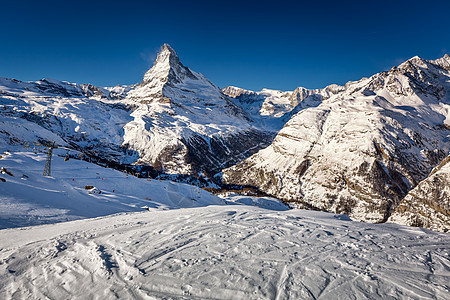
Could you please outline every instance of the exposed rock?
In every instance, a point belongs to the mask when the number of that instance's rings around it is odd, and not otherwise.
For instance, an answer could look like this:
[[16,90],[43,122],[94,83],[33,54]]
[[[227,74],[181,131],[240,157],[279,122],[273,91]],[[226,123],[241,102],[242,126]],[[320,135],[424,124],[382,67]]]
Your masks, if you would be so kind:
[[321,101],[327,99],[332,95],[336,94],[344,90],[344,87],[332,84],[323,89],[318,89],[312,90],[301,87],[296,88],[294,91],[289,91],[285,92],[276,90],[264,89],[259,92],[252,91],[230,86],[222,89],[222,92],[235,100],[253,119],[258,120],[261,118],[267,122],[267,119],[276,118],[280,119],[278,131],[287,122],[292,115],[302,109],[319,105]]
[[440,165],[433,169],[429,176],[418,184],[414,189],[412,189],[400,203],[388,220],[390,222],[413,226],[422,227],[434,230],[446,232],[450,232],[450,155],[440,163]]

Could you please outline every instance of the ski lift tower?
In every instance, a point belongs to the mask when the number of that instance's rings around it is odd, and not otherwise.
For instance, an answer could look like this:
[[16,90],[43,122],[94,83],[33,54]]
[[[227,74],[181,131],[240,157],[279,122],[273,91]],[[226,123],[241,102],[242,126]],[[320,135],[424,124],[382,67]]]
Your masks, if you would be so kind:
[[51,161],[52,157],[53,149],[57,148],[54,141],[53,141],[49,143],[47,147],[48,147],[47,159],[46,162],[43,174],[43,176],[51,176]]

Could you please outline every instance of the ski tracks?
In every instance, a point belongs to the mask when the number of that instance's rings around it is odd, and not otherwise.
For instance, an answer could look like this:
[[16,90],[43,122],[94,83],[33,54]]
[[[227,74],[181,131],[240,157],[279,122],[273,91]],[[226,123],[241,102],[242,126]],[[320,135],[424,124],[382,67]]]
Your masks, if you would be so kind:
[[301,211],[276,212],[242,207],[209,207],[173,211],[142,213],[97,220],[98,226],[84,230],[79,225],[77,231],[20,246],[13,250],[3,250],[0,262],[0,298],[84,299],[89,298],[121,298],[144,299],[150,298],[201,299],[281,299],[392,298],[416,298],[447,299],[450,293],[449,235],[435,233],[421,234],[396,229],[401,227],[352,223],[317,213],[313,217]]

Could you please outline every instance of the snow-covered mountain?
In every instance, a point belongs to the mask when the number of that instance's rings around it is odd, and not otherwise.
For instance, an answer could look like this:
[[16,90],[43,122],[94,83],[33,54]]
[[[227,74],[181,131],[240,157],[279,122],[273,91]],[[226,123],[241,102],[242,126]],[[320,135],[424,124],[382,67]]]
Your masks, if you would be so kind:
[[90,85],[80,85],[48,79],[44,79],[36,82],[22,82],[12,79],[0,78],[0,144],[25,144],[40,141],[54,140],[57,144],[66,146],[121,164],[129,164],[148,165],[168,173],[186,174],[203,172],[210,175],[245,158],[270,143],[274,135],[258,128],[245,112],[202,75],[191,70],[181,64],[176,52],[166,43],[162,48],[152,68],[145,74],[142,83],[130,86],[118,86],[111,88],[101,88]]
[[35,82],[23,82],[12,79],[0,78],[0,145],[7,147],[7,145],[24,145],[54,140],[57,145],[61,145],[82,150],[88,155],[108,157],[109,160],[124,163],[130,163],[137,159],[127,153],[123,147],[123,126],[132,120],[131,113],[132,107],[120,101],[131,87],[99,88],[89,85],[81,85],[49,79],[45,79]]
[[259,92],[256,92],[239,88],[237,87],[229,86],[222,89],[222,92],[230,97],[235,99],[245,110],[255,116],[270,116],[278,118],[293,110],[298,104],[297,98],[293,97],[294,93],[289,91],[286,92],[277,90],[264,89]]
[[343,90],[345,88],[334,84],[322,89],[316,89],[312,90],[301,87],[296,88],[294,91],[283,91],[267,89],[263,89],[259,92],[252,91],[230,86],[223,88],[222,92],[235,100],[237,104],[243,108],[259,125],[267,130],[279,131],[290,118],[298,111],[305,108],[318,106],[322,101]]
[[212,174],[243,159],[269,143],[274,136],[259,129],[243,110],[226,96],[214,85],[201,74],[197,73],[182,65],[176,53],[169,45],[165,44],[158,56],[153,66],[144,76],[143,81],[128,93],[125,99],[126,103],[137,107],[132,114],[134,120],[125,126],[124,143],[127,148],[138,152],[140,157],[138,163],[150,164],[167,172],[187,174],[191,172],[204,172]]
[[410,190],[427,177],[433,167],[437,166],[450,152],[450,57],[446,55],[441,59],[430,61],[415,57],[392,69],[355,82],[348,82],[343,89],[337,89],[335,94],[323,98],[317,106],[299,110],[279,132],[271,145],[237,165],[225,170],[223,177],[225,182],[255,186],[270,194],[291,202],[297,207],[310,207],[348,214],[354,219],[372,222],[384,222]]

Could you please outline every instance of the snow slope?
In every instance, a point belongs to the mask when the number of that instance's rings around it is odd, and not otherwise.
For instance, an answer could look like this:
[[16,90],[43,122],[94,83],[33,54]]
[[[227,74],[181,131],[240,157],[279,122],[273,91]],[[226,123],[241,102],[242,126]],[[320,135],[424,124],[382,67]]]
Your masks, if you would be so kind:
[[[5,168],[12,176],[0,171],[0,229],[5,228],[27,226],[103,216],[116,213],[141,211],[146,207],[153,209],[171,209],[185,207],[194,207],[208,205],[223,205],[226,201],[194,186],[166,181],[141,179],[118,171],[75,159],[64,160],[64,152],[56,149],[55,153],[63,156],[54,156],[52,162],[52,177],[42,177],[46,158],[46,154],[39,154],[23,152],[13,152],[9,154],[1,154],[0,168]],[[90,194],[84,187],[88,185],[92,186],[99,190],[102,194],[94,193]]]
[[[41,176],[46,156],[42,153],[11,151],[0,151],[0,284],[0,299],[99,299],[120,298],[143,299],[354,299],[447,299],[450,295],[450,235],[394,224],[370,224],[351,221],[347,216],[307,210],[289,210],[275,199],[228,195],[220,198],[195,187],[179,183],[139,178],[76,159],[64,160],[66,149],[56,149],[52,162],[52,177]],[[95,186],[95,194],[84,189],[86,185]]]
[[437,61],[429,61],[415,57],[392,69],[345,85],[345,89],[323,100],[317,106],[304,108],[294,115],[278,133],[272,144],[239,164],[224,170],[223,177],[226,183],[244,184],[257,187],[269,194],[291,202],[299,207],[311,207],[350,215],[352,219],[371,222],[385,222],[406,194],[430,173],[450,152],[450,57],[447,55]]
[[[140,178],[108,168],[103,167],[84,161],[74,159],[64,160],[67,151],[63,149],[55,149],[52,161],[52,177],[42,177],[46,159],[46,154],[40,153],[16,151],[12,152],[0,151],[0,229],[16,227],[20,227],[90,218],[126,212],[136,212],[146,210],[163,210],[214,205],[242,205],[257,206],[273,210],[285,210],[290,209],[275,198],[264,197],[260,198],[232,195],[220,198],[195,186],[168,181]],[[92,191],[84,189],[87,185],[96,188]]]
[[115,298],[138,299],[399,299],[450,299],[450,235],[392,224],[370,224],[349,221],[342,216],[320,212],[297,210],[278,212],[242,206],[210,206],[205,207],[123,214],[109,217],[16,229],[0,230],[0,299],[32,298],[37,299],[106,299]]
[[108,157],[109,160],[121,163],[131,163],[137,159],[135,154],[127,151],[122,147],[123,141],[123,127],[133,119],[130,115],[131,108],[122,103],[109,94],[106,96],[106,90],[90,86],[93,89],[103,91],[105,95],[100,96],[84,90],[82,85],[48,79],[44,79],[36,82],[23,82],[12,79],[0,78],[0,146],[39,143],[45,141],[55,141],[57,145],[69,146],[76,149],[80,149],[92,156]]

